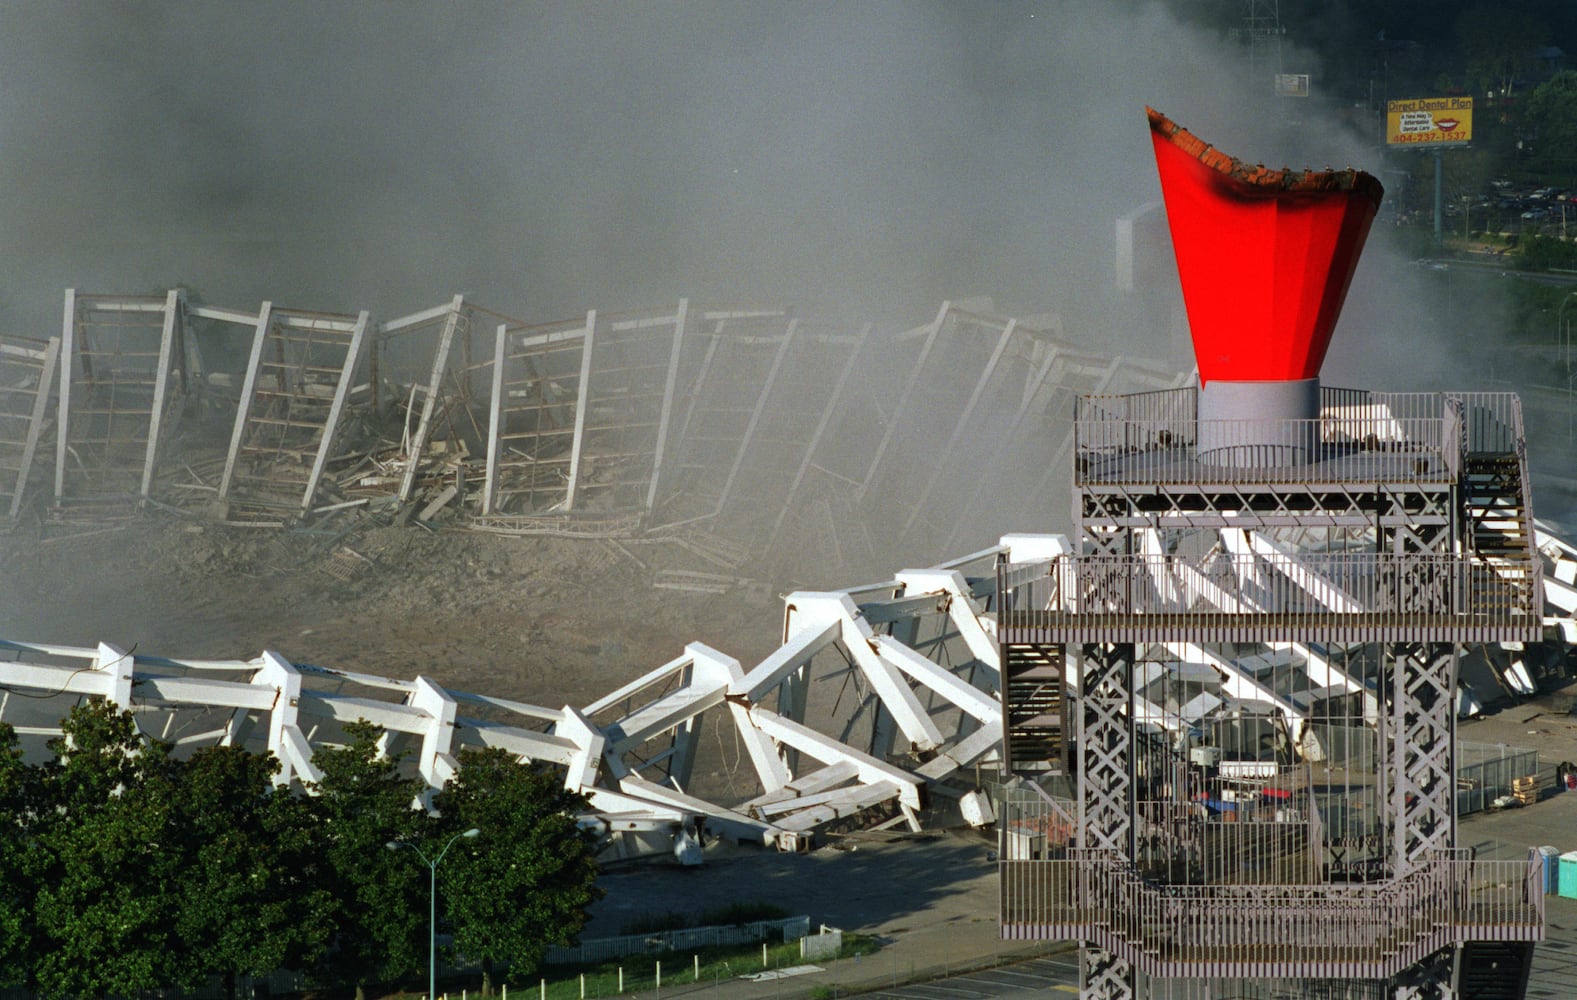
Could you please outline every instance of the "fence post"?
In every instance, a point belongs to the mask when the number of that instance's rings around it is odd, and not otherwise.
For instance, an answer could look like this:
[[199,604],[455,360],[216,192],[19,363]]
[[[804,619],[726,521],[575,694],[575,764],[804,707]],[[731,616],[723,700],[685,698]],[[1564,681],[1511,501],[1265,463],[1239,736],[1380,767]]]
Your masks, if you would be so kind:
[[618,993],[622,995],[624,992],[624,975],[622,965],[618,969]]
[[768,962],[768,947],[765,941],[762,944],[762,965],[763,969],[767,968]]
[[655,984],[656,990],[660,991],[661,985],[661,961],[656,959],[655,966]]
[[585,1000],[586,993],[585,988],[585,974],[582,972],[579,977],[580,999]]
[[699,979],[699,966],[698,953],[693,956],[693,962],[694,966],[693,977],[698,983]]

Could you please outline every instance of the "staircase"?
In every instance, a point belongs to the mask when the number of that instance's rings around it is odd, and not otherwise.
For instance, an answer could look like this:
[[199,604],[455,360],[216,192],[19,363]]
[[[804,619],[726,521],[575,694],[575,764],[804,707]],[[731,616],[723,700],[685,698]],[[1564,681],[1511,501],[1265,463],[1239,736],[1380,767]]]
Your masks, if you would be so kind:
[[1531,517],[1525,498],[1524,471],[1516,453],[1470,453],[1466,459],[1462,480],[1468,538],[1474,557],[1473,603],[1468,609],[1471,613],[1503,613],[1509,608],[1532,607],[1534,570]]
[[1004,646],[1005,735],[1009,770],[1014,773],[1035,772],[1065,772],[1064,689],[1062,650],[1060,646],[1008,644]]
[[1530,942],[1502,941],[1468,941],[1463,944],[1458,958],[1455,995],[1462,1000],[1520,1000],[1524,997],[1532,961],[1534,944]]

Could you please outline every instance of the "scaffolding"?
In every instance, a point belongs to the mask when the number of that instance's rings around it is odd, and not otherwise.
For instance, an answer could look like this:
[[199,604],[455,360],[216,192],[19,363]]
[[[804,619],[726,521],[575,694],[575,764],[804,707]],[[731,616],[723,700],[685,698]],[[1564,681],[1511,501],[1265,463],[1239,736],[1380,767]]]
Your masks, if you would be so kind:
[[[1461,773],[1454,744],[1457,661],[1464,643],[1532,643],[1544,636],[1543,563],[1534,544],[1520,405],[1512,395],[1363,393],[1325,388],[1317,420],[1264,427],[1205,426],[1188,391],[1081,399],[1075,422],[1074,487],[1080,546],[1048,559],[1039,575],[1004,561],[998,572],[1010,768],[1047,786],[1071,782],[1076,818],[1027,857],[1003,851],[1003,936],[1081,940],[1086,996],[1206,997],[1222,978],[1267,997],[1280,980],[1309,979],[1403,995],[1468,973],[1457,952],[1479,944],[1514,945],[1522,969],[1544,929],[1537,860],[1481,861],[1455,843]],[[1021,800],[1003,828],[1050,828],[1051,805]],[[1282,441],[1298,441],[1305,460],[1288,462]]]

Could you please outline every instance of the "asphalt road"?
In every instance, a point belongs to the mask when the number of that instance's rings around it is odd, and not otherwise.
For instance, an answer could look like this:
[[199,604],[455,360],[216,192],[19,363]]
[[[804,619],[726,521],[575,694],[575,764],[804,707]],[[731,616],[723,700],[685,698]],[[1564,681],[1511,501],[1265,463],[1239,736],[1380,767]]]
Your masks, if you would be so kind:
[[[717,850],[700,870],[663,866],[630,867],[604,876],[608,896],[596,905],[585,937],[615,935],[635,916],[672,912],[702,912],[733,903],[769,902],[819,923],[874,936],[883,946],[872,955],[822,964],[822,971],[758,983],[737,980],[664,993],[691,993],[727,1000],[832,996],[855,991],[899,1000],[981,1000],[1078,993],[1077,956],[1062,943],[1025,947],[998,938],[996,865],[987,858],[995,845],[983,835],[965,830],[907,836],[859,835],[802,856],[736,848]],[[1460,820],[1458,841],[1485,856],[1523,857],[1529,848],[1549,844],[1563,851],[1577,850],[1577,792],[1554,791],[1554,765],[1577,758],[1577,717],[1553,714],[1530,702],[1459,726],[1459,739],[1538,749],[1545,797],[1531,807],[1473,814]],[[1527,996],[1532,1000],[1571,1000],[1577,996],[1577,900],[1547,898],[1547,940],[1538,945]]]

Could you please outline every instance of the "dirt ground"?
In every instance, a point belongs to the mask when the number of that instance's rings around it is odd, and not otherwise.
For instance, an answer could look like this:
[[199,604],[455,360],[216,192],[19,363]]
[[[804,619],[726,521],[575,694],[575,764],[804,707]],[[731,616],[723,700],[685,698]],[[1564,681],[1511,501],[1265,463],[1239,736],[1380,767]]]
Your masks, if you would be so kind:
[[[676,656],[687,642],[701,640],[752,664],[778,646],[782,592],[765,581],[717,595],[654,588],[659,568],[702,569],[670,546],[547,538],[519,538],[355,521],[314,532],[228,528],[153,512],[117,529],[67,537],[32,524],[0,537],[0,638],[87,646],[104,641],[152,654],[247,659],[270,647],[298,661],[404,678],[421,673],[455,689],[483,691],[547,706],[581,705]],[[876,968],[843,963],[788,995],[803,995],[816,985],[863,983],[869,973],[919,975],[1004,956],[995,926],[996,874],[981,834],[955,831],[905,837],[863,835],[832,841],[807,856],[719,846],[700,871],[656,864],[610,870],[588,936],[619,933],[633,917],[738,900],[772,902],[821,922],[876,935],[885,943]],[[1459,726],[1458,738],[1539,749],[1547,801],[1529,809],[1476,815],[1462,825],[1463,843],[1500,842],[1513,854],[1539,842],[1572,850],[1577,795],[1554,792],[1554,764],[1577,759],[1577,717],[1543,699],[1497,710]],[[1551,902],[1551,947],[1569,946],[1575,913],[1562,901]],[[781,995],[784,988],[733,984],[717,996]]]
[[715,595],[652,587],[658,567],[686,565],[674,546],[544,537],[512,537],[408,525],[380,525],[370,518],[314,530],[232,528],[156,513],[145,513],[124,527],[65,535],[42,526],[23,526],[0,538],[0,638],[88,646],[103,641],[151,655],[249,659],[270,648],[298,662],[404,678],[422,674],[445,686],[514,698],[545,706],[582,705],[680,654],[686,643],[700,640],[751,664],[778,646],[783,605],[764,582]]

